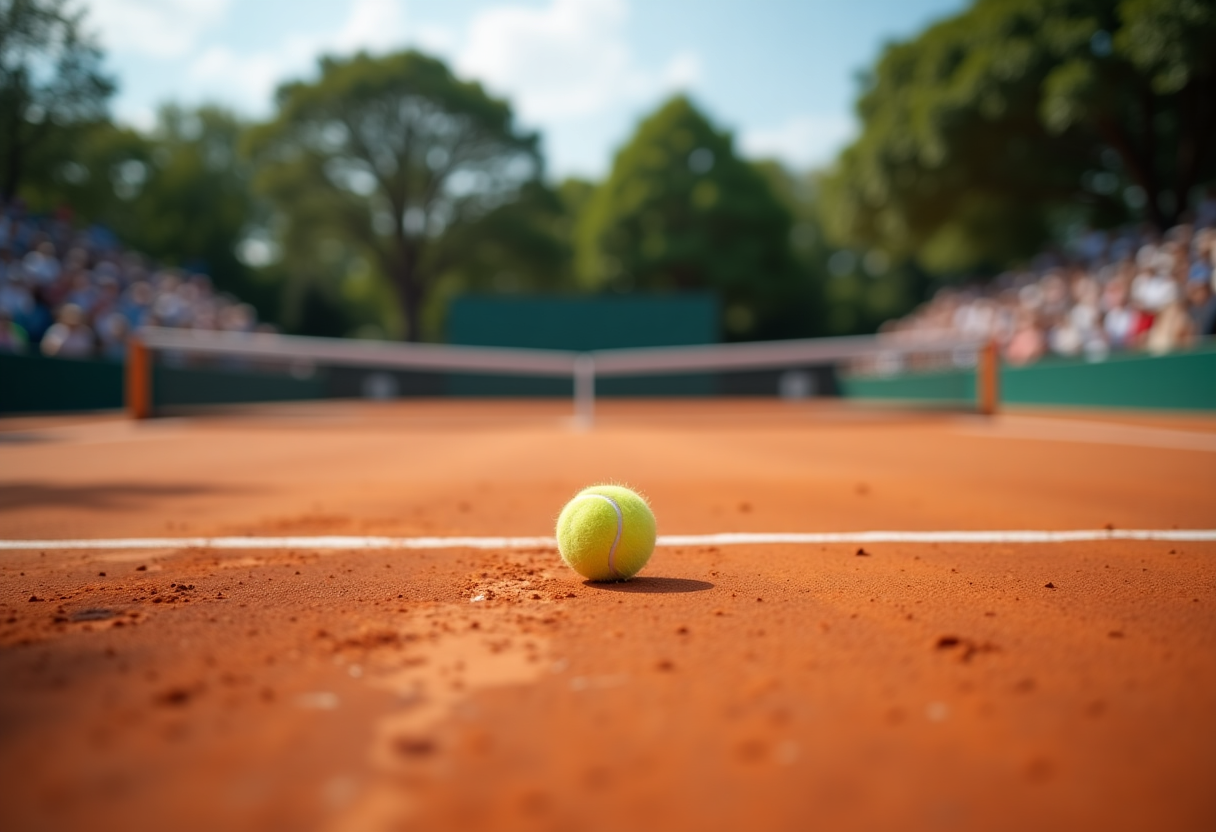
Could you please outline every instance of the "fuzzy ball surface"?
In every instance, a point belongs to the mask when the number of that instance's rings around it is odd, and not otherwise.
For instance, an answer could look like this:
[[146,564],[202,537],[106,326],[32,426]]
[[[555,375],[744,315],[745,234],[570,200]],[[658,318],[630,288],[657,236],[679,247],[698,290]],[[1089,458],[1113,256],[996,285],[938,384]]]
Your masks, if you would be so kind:
[[655,518],[644,498],[628,488],[614,485],[596,485],[582,490],[566,504],[558,518],[556,532],[560,552],[564,561],[578,573],[593,581],[620,581],[630,579],[644,567],[654,550],[657,535]]

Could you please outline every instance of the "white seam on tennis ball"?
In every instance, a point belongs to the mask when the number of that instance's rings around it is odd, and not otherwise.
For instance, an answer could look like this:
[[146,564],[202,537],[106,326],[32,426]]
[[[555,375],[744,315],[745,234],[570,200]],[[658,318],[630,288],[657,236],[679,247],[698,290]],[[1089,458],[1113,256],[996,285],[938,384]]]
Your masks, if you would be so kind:
[[612,575],[621,578],[620,573],[616,570],[614,561],[615,553],[623,532],[623,514],[621,509],[617,502],[610,497],[600,494],[582,494],[581,497],[592,498],[598,498],[606,501],[611,505],[616,513],[617,519],[617,526],[616,535],[608,556],[608,566]]

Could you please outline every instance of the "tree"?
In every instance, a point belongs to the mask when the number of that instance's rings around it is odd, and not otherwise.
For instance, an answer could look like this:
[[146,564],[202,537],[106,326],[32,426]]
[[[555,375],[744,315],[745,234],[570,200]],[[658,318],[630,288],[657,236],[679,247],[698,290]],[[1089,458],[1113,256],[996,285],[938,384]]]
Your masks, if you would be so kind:
[[73,8],[70,0],[0,0],[0,166],[0,201],[12,201],[31,168],[51,161],[38,156],[42,150],[63,146],[51,140],[56,131],[105,119],[107,101],[114,91],[114,83],[101,72],[101,50],[83,28],[84,10]]
[[52,155],[63,160],[52,167],[32,170],[22,191],[33,209],[45,211],[67,204],[81,219],[106,225],[127,246],[162,264],[206,272],[220,288],[256,305],[263,316],[275,317],[279,287],[259,278],[258,272],[240,259],[239,252],[249,232],[257,227],[262,208],[252,193],[252,168],[240,149],[246,125],[230,112],[209,105],[190,109],[168,104],[159,111],[156,126],[146,134],[105,121],[58,131],[52,139],[63,146]]
[[998,266],[1037,249],[1062,215],[1103,225],[1121,221],[1137,210],[1161,230],[1177,221],[1194,187],[1215,173],[1216,53],[1208,46],[1216,36],[1216,8],[1204,0],[979,0],[970,9],[931,27],[913,40],[886,48],[857,105],[864,130],[825,182],[826,218],[836,240],[856,246],[880,245],[898,258],[913,257],[937,272],[987,265]]
[[525,184],[514,199],[449,232],[437,244],[445,261],[452,264],[442,277],[451,279],[454,288],[465,291],[512,293],[560,291],[569,287],[572,265],[567,214],[559,196],[541,181]]
[[576,252],[581,276],[588,288],[615,291],[714,291],[723,301],[725,330],[730,338],[786,335],[809,324],[816,310],[792,300],[810,284],[795,265],[789,247],[791,216],[757,169],[735,155],[731,135],[716,130],[685,96],[674,97],[641,123],[634,137],[616,156],[610,176],[595,192],[583,213]]
[[20,195],[34,211],[49,212],[61,206],[69,206],[74,213],[87,221],[107,223],[124,215],[130,208],[130,201],[141,193],[152,158],[153,142],[136,130],[106,121],[78,124],[51,132],[38,149],[39,164],[27,166],[23,174]]
[[540,178],[541,165],[536,136],[517,129],[509,105],[486,94],[478,83],[457,80],[442,62],[412,50],[381,57],[361,53],[349,58],[323,57],[317,81],[288,83],[278,90],[275,120],[255,130],[250,145],[261,167],[258,186],[275,202],[284,220],[284,245],[304,244],[322,230],[362,249],[393,284],[410,340],[421,338],[421,313],[428,291],[461,253],[441,240],[510,200],[524,183]]
[[[128,162],[128,176],[139,184],[119,194],[127,198],[105,219],[128,245],[164,263],[197,269],[208,273],[218,286],[251,301],[257,292],[249,267],[238,258],[238,248],[254,221],[256,210],[252,189],[253,172],[249,161],[242,156],[241,142],[247,126],[230,112],[210,105],[190,110],[170,104],[159,111],[157,125],[146,139],[148,149],[141,169]],[[124,187],[120,174],[115,179]]]

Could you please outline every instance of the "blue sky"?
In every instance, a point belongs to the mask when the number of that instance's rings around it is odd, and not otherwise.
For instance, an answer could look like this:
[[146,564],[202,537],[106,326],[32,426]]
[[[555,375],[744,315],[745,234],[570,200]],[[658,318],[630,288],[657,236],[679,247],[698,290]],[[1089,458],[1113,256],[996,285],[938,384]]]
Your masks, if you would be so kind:
[[262,117],[271,111],[273,90],[284,80],[311,76],[320,53],[387,52],[412,45],[445,58],[461,77],[479,79],[489,90],[510,100],[521,122],[541,133],[551,176],[601,177],[639,119],[675,91],[689,92],[720,126],[732,131],[745,155],[776,157],[799,169],[827,164],[852,133],[857,73],[869,65],[887,41],[909,37],[929,23],[967,5],[958,0],[531,0],[120,0],[85,0],[89,21],[108,53],[108,65],[121,84],[113,112],[123,121],[146,127],[160,102],[220,103],[248,116]]

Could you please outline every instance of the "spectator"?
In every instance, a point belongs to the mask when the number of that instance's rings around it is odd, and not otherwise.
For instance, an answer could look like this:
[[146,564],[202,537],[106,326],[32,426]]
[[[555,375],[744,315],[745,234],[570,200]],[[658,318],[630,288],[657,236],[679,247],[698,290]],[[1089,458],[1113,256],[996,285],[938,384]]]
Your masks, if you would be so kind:
[[1103,305],[1105,309],[1103,324],[1104,333],[1109,345],[1115,349],[1123,349],[1133,346],[1137,337],[1144,330],[1146,323],[1141,321],[1141,313],[1129,305],[1129,288],[1128,281],[1120,275],[1108,283],[1103,292]]
[[23,324],[32,342],[39,342],[54,322],[54,311],[55,305],[49,300],[47,288],[43,287],[36,287],[33,292],[33,306],[29,315]]
[[125,338],[136,328],[148,325],[251,331],[260,328],[254,308],[229,296],[216,294],[208,276],[197,273],[187,275],[172,269],[150,270],[144,256],[119,248],[112,234],[98,226],[78,231],[71,224],[71,211],[60,211],[53,217],[30,216],[19,203],[0,207],[0,314],[4,314],[3,350],[19,342],[47,355],[79,357],[89,355],[119,358],[125,349]]
[[997,339],[1010,363],[1027,364],[1048,354],[1101,360],[1111,351],[1145,348],[1155,354],[1185,347],[1216,333],[1216,189],[1210,187],[1193,225],[1182,224],[1161,235],[1143,227],[1130,227],[1111,233],[1089,230],[1063,250],[1073,252],[1074,262],[1047,253],[1034,259],[1027,270],[1003,274],[986,285],[972,285],[964,291],[946,288],[904,318],[886,323],[881,331],[909,343],[949,334],[970,339]]
[[24,271],[20,265],[14,264],[7,271],[5,276],[0,279],[0,310],[6,313],[10,319],[18,323],[25,321],[33,313],[34,303],[34,296],[28,287]]
[[87,315],[92,315],[100,297],[99,288],[89,273],[74,266],[64,271],[65,275],[70,277],[70,289],[66,294],[64,299],[66,303],[77,306]]
[[126,319],[121,313],[115,311],[109,313],[99,321],[97,334],[100,342],[100,354],[107,359],[116,360],[123,360],[126,352],[126,343],[129,332],[129,326]]
[[131,284],[121,298],[118,307],[121,314],[123,314],[131,328],[139,327],[147,323],[151,316],[151,307],[154,296],[152,286],[148,282],[141,280]]
[[26,273],[32,277],[37,284],[44,285],[51,283],[57,279],[61,270],[59,262],[55,255],[55,248],[51,242],[46,241],[39,244],[36,249],[26,254],[22,262]]
[[1185,306],[1181,300],[1174,300],[1155,317],[1153,324],[1146,337],[1145,347],[1148,352],[1155,355],[1164,354],[1190,344],[1193,339],[1193,325]]
[[1034,313],[1024,309],[1019,316],[1017,326],[1011,339],[1005,350],[1006,359],[1012,364],[1019,365],[1033,363],[1043,356],[1045,349],[1045,340],[1042,332],[1036,323]]
[[1211,283],[1213,276],[1213,268],[1216,263],[1216,228],[1204,228],[1194,236],[1193,251],[1187,277],[1188,283],[1197,281]]
[[73,304],[67,304],[59,311],[59,320],[48,329],[42,340],[41,347],[43,354],[49,356],[72,358],[87,358],[94,354],[95,348],[93,331],[85,322],[84,310]]
[[1132,283],[1132,298],[1140,308],[1152,315],[1162,310],[1176,301],[1179,293],[1177,284],[1169,274],[1158,271],[1145,270],[1140,272]]
[[1193,281],[1188,283],[1187,292],[1194,334],[1198,337],[1205,337],[1216,335],[1216,296],[1209,282]]
[[6,310],[0,307],[0,353],[11,353],[20,354],[26,352],[28,345],[28,339],[23,328],[15,322]]

